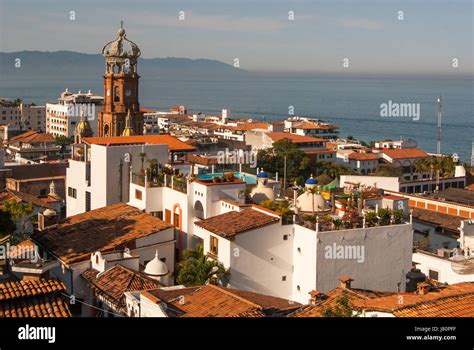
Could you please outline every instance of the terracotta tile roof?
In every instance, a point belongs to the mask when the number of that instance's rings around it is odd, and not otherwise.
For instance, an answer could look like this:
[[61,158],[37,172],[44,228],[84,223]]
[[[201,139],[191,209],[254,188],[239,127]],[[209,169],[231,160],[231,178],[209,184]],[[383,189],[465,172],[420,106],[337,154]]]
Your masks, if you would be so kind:
[[467,190],[474,191],[474,184],[473,184],[466,186],[465,189]]
[[315,154],[330,153],[334,153],[337,151],[333,149],[323,149],[321,150],[314,150],[304,151],[305,154],[310,154],[308,155]]
[[8,166],[11,171],[11,176],[7,177],[18,180],[46,178],[60,176],[66,176],[66,170],[68,165],[65,161],[61,163],[52,163],[32,164],[28,165]]
[[257,310],[252,310],[250,311],[246,311],[239,314],[229,316],[229,317],[234,318],[257,318],[266,317],[266,315],[264,312]]
[[422,150],[418,148],[409,148],[395,149],[381,148],[379,149],[375,149],[375,150],[385,154],[392,159],[399,159],[420,158],[424,158],[429,156],[427,153]]
[[[449,317],[474,317],[474,286],[474,282],[464,282],[451,285],[425,294],[405,293],[397,293],[392,295],[366,300],[354,301],[354,307],[368,311],[376,311],[393,313],[397,316],[408,317],[423,317],[421,316],[434,317],[442,316]],[[458,306],[451,309],[450,306]]]
[[383,198],[393,200],[401,200],[405,199],[405,197],[394,195],[384,195]]
[[196,225],[222,237],[226,238],[230,238],[238,234],[256,229],[257,228],[277,223],[281,220],[277,217],[268,215],[253,209],[247,209],[239,212],[235,211],[229,212],[195,222]]
[[[14,246],[10,246],[7,255],[10,259],[16,260],[18,259],[19,261],[24,260],[24,256],[27,254],[33,253],[35,249],[36,245],[30,240],[32,239],[28,239],[18,243]],[[1,299],[1,294],[0,296],[0,301]]]
[[8,142],[13,143],[20,142],[29,144],[42,143],[46,142],[47,143],[54,143],[55,139],[53,135],[52,134],[44,133],[39,133],[35,131],[31,130],[24,133],[11,138]]
[[156,302],[162,302],[160,301],[169,302],[175,299],[180,298],[189,294],[195,291],[201,287],[198,286],[196,287],[177,288],[173,289],[164,289],[162,288],[145,291],[142,293],[148,298]]
[[61,294],[65,290],[65,286],[60,281],[51,279],[43,279],[39,280],[23,280],[14,282],[10,281],[0,283],[0,318],[5,317],[70,317],[71,315],[67,303],[62,299]]
[[118,264],[100,274],[96,269],[88,269],[80,275],[85,278],[94,289],[95,294],[104,298],[116,306],[118,311],[125,306],[125,292],[136,291],[159,288],[163,286],[159,282],[150,278],[143,273],[132,270],[124,266]]
[[187,295],[183,298],[171,301],[172,306],[180,310],[184,314],[180,317],[243,317],[247,315],[252,317],[282,313],[301,307],[298,303],[291,304],[289,300],[279,298],[255,293],[242,294],[242,291],[236,291],[234,289],[211,285],[206,285]]
[[412,216],[413,214],[413,219],[424,222],[447,229],[456,233],[459,234],[459,229],[458,229],[461,220],[465,220],[465,218],[458,216],[438,212],[419,208],[413,208]]
[[316,302],[315,305],[309,305],[292,315],[294,317],[323,317],[323,311],[327,309],[332,309],[338,306],[339,300],[343,297],[347,297],[350,305],[353,306],[356,301],[363,300],[367,300],[385,295],[391,295],[392,293],[370,291],[348,288],[338,287],[325,294],[319,293],[321,299]]
[[3,207],[3,202],[14,199],[18,203],[22,202],[23,203],[32,203],[35,207],[54,209],[54,207],[37,197],[26,193],[20,192],[15,191],[7,189],[2,189],[4,190],[0,190],[0,208]]
[[216,157],[208,157],[199,155],[189,154],[186,156],[187,161],[198,164],[205,165],[214,165],[218,164],[218,158]]
[[137,135],[135,136],[125,136],[103,137],[93,137],[83,138],[83,141],[88,144],[105,145],[118,145],[141,144],[167,144],[170,151],[191,151],[196,149],[192,146],[181,141],[170,135]]
[[474,294],[467,294],[469,295],[464,295],[442,298],[437,300],[418,303],[414,305],[396,310],[393,314],[397,317],[470,317],[474,317]]
[[308,136],[304,136],[285,132],[267,132],[266,135],[267,135],[275,142],[279,141],[283,139],[287,139],[292,142],[297,143],[321,142],[325,142],[325,140],[321,138],[317,138]]
[[375,154],[371,153],[364,153],[354,152],[350,154],[349,154],[348,158],[350,159],[357,160],[376,160],[380,158]]
[[135,249],[135,240],[161,231],[174,226],[124,203],[118,203],[112,205],[66,218],[57,228],[52,228],[32,235],[33,241],[44,248],[67,264],[88,260],[94,251],[108,252],[114,251],[126,248]]
[[237,130],[245,131],[259,129],[268,129],[270,125],[269,123],[263,122],[254,122],[250,123],[239,123],[236,127]]
[[57,291],[61,291],[65,290],[64,285],[60,281],[52,279],[46,279],[42,280],[31,280],[11,281],[7,281],[3,283],[0,283],[0,301],[2,301],[20,298],[28,296],[29,297],[50,293]]

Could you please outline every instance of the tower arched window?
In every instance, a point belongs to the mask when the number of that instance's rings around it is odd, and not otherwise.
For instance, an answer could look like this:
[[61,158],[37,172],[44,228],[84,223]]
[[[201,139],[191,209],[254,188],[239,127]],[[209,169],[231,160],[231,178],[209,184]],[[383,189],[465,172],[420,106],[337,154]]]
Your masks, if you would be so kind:
[[120,88],[119,86],[115,86],[114,89],[114,102],[119,102],[120,100]]

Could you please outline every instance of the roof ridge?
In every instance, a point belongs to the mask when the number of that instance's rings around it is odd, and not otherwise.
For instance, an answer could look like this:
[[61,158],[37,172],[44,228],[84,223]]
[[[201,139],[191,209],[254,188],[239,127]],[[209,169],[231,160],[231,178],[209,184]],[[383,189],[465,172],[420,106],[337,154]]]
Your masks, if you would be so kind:
[[206,284],[208,285],[204,285],[218,290],[222,292],[246,303],[255,307],[260,310],[264,310],[262,306],[255,303],[238,295],[231,292],[230,293],[231,288],[227,288],[215,285],[210,284]]
[[466,292],[458,294],[447,295],[439,297],[434,299],[422,300],[412,304],[406,305],[392,309],[393,311],[397,311],[406,309],[408,308],[420,306],[420,305],[434,303],[439,301],[448,299],[452,298],[470,296],[468,295],[473,295],[474,297],[474,291],[469,291],[471,292]]

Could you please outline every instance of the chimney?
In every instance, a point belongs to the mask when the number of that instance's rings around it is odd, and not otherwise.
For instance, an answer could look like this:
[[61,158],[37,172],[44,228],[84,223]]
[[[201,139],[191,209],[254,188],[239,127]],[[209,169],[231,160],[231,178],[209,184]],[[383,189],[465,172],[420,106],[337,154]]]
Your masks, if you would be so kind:
[[417,284],[417,294],[424,295],[428,293],[430,288],[430,284],[429,284],[425,282],[422,282]]
[[44,212],[38,212],[38,230],[41,231],[46,230],[46,229],[58,226],[59,222],[59,216],[56,212],[55,210],[47,208]]
[[351,283],[353,280],[353,279],[347,276],[343,276],[339,277],[339,279],[340,282],[339,285],[340,288],[349,289],[351,288]]
[[324,300],[326,297],[326,295],[320,291],[318,290],[313,290],[309,292],[310,298],[310,303],[311,305],[315,305],[318,301]]

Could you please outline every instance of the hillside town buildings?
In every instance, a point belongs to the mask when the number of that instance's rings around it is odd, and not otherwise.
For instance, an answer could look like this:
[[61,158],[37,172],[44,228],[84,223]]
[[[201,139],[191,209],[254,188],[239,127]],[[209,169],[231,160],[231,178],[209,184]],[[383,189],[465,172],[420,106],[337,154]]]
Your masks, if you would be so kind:
[[[4,140],[6,160],[1,162],[0,208],[31,203],[34,209],[26,215],[12,215],[16,229],[0,236],[1,244],[23,235],[18,245],[29,255],[15,254],[1,258],[0,292],[9,296],[0,300],[0,316],[47,315],[57,317],[81,316],[160,317],[323,317],[346,295],[355,316],[363,317],[472,316],[472,311],[457,306],[472,305],[474,274],[474,209],[468,174],[462,164],[453,162],[454,176],[435,177],[417,164],[434,156],[420,149],[414,140],[379,141],[369,145],[350,138],[341,140],[337,126],[314,118],[291,116],[280,122],[269,122],[248,118],[233,118],[227,108],[219,115],[207,115],[178,105],[165,112],[142,108],[139,103],[138,45],[127,39],[122,25],[115,39],[102,48],[106,68],[103,76],[104,96],[63,91],[58,104],[46,104],[46,134],[33,129]],[[254,163],[239,160],[269,150],[286,140],[309,159],[309,167],[343,167],[348,175],[332,174],[324,185],[316,175],[299,176],[290,184],[285,175],[262,169],[257,156]],[[227,278],[221,280],[213,268],[199,285],[178,282],[189,251],[203,255],[193,259],[224,269]],[[54,305],[53,311],[24,311],[18,304]],[[383,176],[378,172],[385,167],[397,168],[402,176]],[[58,135],[74,139],[69,146],[58,144]],[[237,158],[221,157],[235,151]],[[39,291],[34,295],[26,294],[25,289]],[[76,304],[66,304],[69,297],[74,297]],[[407,302],[397,303],[401,295]]]
[[71,137],[73,136],[75,129],[83,114],[88,120],[95,135],[98,131],[97,124],[98,113],[102,110],[103,101],[103,97],[95,95],[89,90],[86,94],[81,91],[73,93],[66,88],[58,99],[58,103],[46,103],[46,132],[51,134],[56,137],[58,136]]

